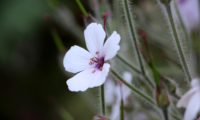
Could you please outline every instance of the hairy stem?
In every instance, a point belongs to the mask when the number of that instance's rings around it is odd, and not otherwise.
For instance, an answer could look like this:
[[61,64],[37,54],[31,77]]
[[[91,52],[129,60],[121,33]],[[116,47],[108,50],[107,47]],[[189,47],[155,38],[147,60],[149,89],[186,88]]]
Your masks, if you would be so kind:
[[114,76],[115,77],[123,83],[129,88],[133,91],[132,92],[139,96],[151,104],[156,105],[155,101],[149,96],[140,91],[139,89],[125,81],[121,76],[116,73],[118,72],[115,72],[112,68],[111,72],[112,70],[112,73]]
[[175,44],[177,49],[177,52],[179,56],[182,67],[186,75],[188,82],[191,80],[191,76],[189,70],[186,60],[183,49],[181,45],[180,40],[178,36],[178,34],[176,30],[175,24],[173,18],[171,9],[170,4],[169,4],[165,6],[167,11],[167,16],[168,14],[170,26],[172,30],[173,39],[175,40]]
[[139,74],[143,76],[145,80],[146,79],[148,83],[148,85],[152,88],[154,88],[155,87],[151,80],[149,79],[147,75],[144,75],[141,71],[136,68],[131,64],[119,55],[117,55],[117,58],[121,61],[128,66],[134,71]]
[[123,3],[124,14],[126,19],[127,25],[129,29],[131,36],[132,41],[134,45],[137,55],[137,56],[140,66],[142,73],[145,74],[144,66],[142,60],[141,54],[139,50],[138,41],[139,41],[138,39],[137,32],[135,26],[134,19],[133,21],[132,16],[129,6],[130,8],[128,1],[129,0],[123,0],[122,5]]
[[162,108],[163,116],[164,116],[164,120],[168,120],[168,112],[167,108]]

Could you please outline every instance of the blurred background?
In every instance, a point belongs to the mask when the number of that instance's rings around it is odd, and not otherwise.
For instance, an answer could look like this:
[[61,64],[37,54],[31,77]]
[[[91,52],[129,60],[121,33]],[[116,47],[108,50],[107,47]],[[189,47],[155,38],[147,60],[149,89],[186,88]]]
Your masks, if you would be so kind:
[[[124,44],[122,41],[122,49],[121,54],[130,59],[130,61],[134,63],[134,57],[130,57],[131,52],[130,45],[127,47],[125,46],[129,43],[125,40],[129,40],[127,29],[124,25],[124,16],[121,9],[117,9],[122,4],[114,0],[81,0],[87,12],[91,14],[91,17],[86,17],[79,8],[75,0],[1,0],[0,3],[0,81],[1,79],[0,88],[0,120],[90,120],[99,112],[98,103],[98,99],[97,88],[89,90],[83,93],[72,93],[68,91],[66,84],[66,79],[72,75],[64,71],[62,63],[64,54],[70,46],[75,44],[85,47],[84,41],[83,32],[86,25],[92,21],[98,20],[103,24],[103,15],[108,12],[112,17],[107,18],[112,32],[114,30],[119,31],[124,39]],[[138,22],[137,27],[146,31],[151,41],[152,50],[154,59],[159,70],[165,75],[169,75],[174,78],[183,78],[180,66],[177,62],[177,57],[172,49],[172,43],[166,41],[170,36],[164,21],[162,14],[159,9],[154,0],[132,0],[131,3],[135,6],[134,17]]]
[[[84,100],[79,100],[81,95],[75,93],[73,94],[67,91],[66,81],[67,77],[64,72],[62,64],[63,54],[66,50],[61,52],[58,50],[54,40],[53,33],[60,34],[66,47],[77,42],[77,37],[73,34],[71,34],[74,28],[66,29],[67,27],[57,21],[57,10],[61,8],[66,8],[71,15],[68,21],[68,14],[66,20],[60,20],[63,22],[69,22],[66,24],[71,24],[69,20],[72,18],[81,31],[83,25],[83,21],[81,13],[79,10],[75,1],[65,0],[24,0],[1,0],[0,3],[0,72],[1,79],[0,88],[0,120],[68,120],[68,111],[77,119],[83,118],[90,119],[93,113]],[[92,112],[89,112],[82,114],[83,109]],[[73,101],[78,99],[79,101]]]

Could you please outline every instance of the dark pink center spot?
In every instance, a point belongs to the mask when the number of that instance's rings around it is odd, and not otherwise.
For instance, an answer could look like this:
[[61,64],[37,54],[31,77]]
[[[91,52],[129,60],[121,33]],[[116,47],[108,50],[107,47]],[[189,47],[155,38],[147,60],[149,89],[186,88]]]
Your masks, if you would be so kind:
[[98,60],[95,67],[100,70],[102,70],[102,68],[104,64],[104,57],[102,57],[99,59]]
[[94,57],[90,59],[90,63],[88,64],[93,65],[95,65],[95,68],[99,70],[102,70],[102,68],[105,62],[104,59],[104,57],[96,58],[98,57]]

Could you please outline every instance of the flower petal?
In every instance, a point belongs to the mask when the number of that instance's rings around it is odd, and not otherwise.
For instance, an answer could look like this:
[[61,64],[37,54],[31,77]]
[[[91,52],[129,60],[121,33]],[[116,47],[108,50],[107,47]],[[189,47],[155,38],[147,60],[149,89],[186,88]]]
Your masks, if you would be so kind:
[[129,83],[131,83],[132,79],[132,74],[130,72],[126,71],[123,73],[123,79],[127,81]]
[[187,92],[186,93],[186,94],[182,96],[180,100],[178,101],[177,106],[178,107],[185,107],[186,108],[187,107],[189,102],[191,98],[194,94],[196,90],[197,89],[193,88],[191,89]]
[[110,120],[119,120],[120,110],[120,102],[117,102],[116,104],[112,106],[112,111],[110,116]]
[[199,14],[199,1],[197,0],[177,0],[178,4],[177,3],[180,13],[180,14],[182,17],[184,23],[188,31],[190,31],[197,27],[199,23],[200,20],[199,17],[200,19]]
[[[195,119],[197,115],[200,110],[200,93],[198,93],[196,92],[192,97],[188,105],[184,116],[184,120],[194,120]],[[200,92],[199,90],[198,92]]]
[[96,70],[94,74],[93,72],[93,76],[97,76],[95,78],[97,79],[92,79],[92,81],[90,85],[90,88],[96,87],[101,85],[105,82],[106,78],[107,77],[109,72],[110,66],[108,63],[104,63],[103,67],[101,71],[97,70]]
[[88,89],[89,88],[97,87],[98,86],[102,85],[105,81],[109,71],[110,65],[108,64],[104,64],[103,69],[102,67],[102,71],[96,70],[93,68],[88,69],[81,72],[76,75],[68,80],[67,79],[67,84],[70,91],[76,91],[74,92],[80,91],[84,91]]
[[92,58],[91,54],[89,52],[82,48],[78,46],[72,46],[65,55],[64,58],[63,62],[65,70],[69,72],[76,73],[82,71],[86,69],[91,68],[91,65],[89,65],[90,59],[91,58]]
[[105,103],[109,106],[111,106],[114,102],[114,97],[115,89],[116,85],[115,84],[112,80],[108,79],[105,83]]
[[192,79],[191,83],[191,87],[194,88],[199,88],[200,86],[200,82],[199,78],[195,78],[193,79]]
[[119,34],[118,34],[115,30],[112,34],[107,40],[104,45],[103,49],[103,53],[105,56],[105,60],[109,60],[113,58],[117,53],[120,48],[119,43],[121,38]]
[[96,52],[100,52],[103,46],[104,41],[106,34],[101,24],[93,23],[92,23],[88,25],[84,32],[85,40],[86,41],[86,45],[89,51],[90,51],[94,56]]

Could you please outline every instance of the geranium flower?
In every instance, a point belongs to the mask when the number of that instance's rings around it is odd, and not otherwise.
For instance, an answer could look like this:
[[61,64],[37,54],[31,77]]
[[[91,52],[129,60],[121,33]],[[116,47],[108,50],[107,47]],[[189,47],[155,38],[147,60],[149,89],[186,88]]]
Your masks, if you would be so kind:
[[[125,107],[128,103],[128,98],[130,97],[131,93],[131,92],[130,88],[129,88],[120,82],[119,82],[115,84],[114,81],[110,80],[108,80],[105,84],[105,101],[107,105],[112,106],[112,108],[110,118],[112,120],[118,120],[120,117],[120,106],[122,98],[124,102]],[[123,75],[123,79],[127,81],[129,83],[131,83],[132,79],[132,76],[130,72],[124,72]]]
[[180,12],[180,14],[187,29],[189,31],[193,30],[196,26],[197,27],[200,21],[199,5],[199,1],[197,0],[177,0],[177,5]]
[[80,47],[75,45],[71,47],[65,55],[64,58],[63,62],[65,70],[72,73],[78,73],[78,74],[71,78],[66,82],[70,91],[84,91],[90,88],[96,87],[102,85],[105,81],[109,71],[110,65],[111,64],[106,63],[107,61],[112,59],[117,53],[120,48],[119,44],[120,40],[120,36],[115,30],[108,39],[104,42],[106,35],[105,31],[103,29],[102,25],[97,23],[92,23],[87,26],[87,27],[84,32],[84,35],[86,44],[88,51]]
[[193,79],[191,82],[191,84],[192,88],[187,92],[186,93],[186,94],[182,96],[180,100],[178,101],[177,106],[178,107],[182,107],[186,108],[186,110],[184,116],[184,120],[193,120],[197,117],[198,113],[199,111],[200,113],[200,83],[199,79]]

